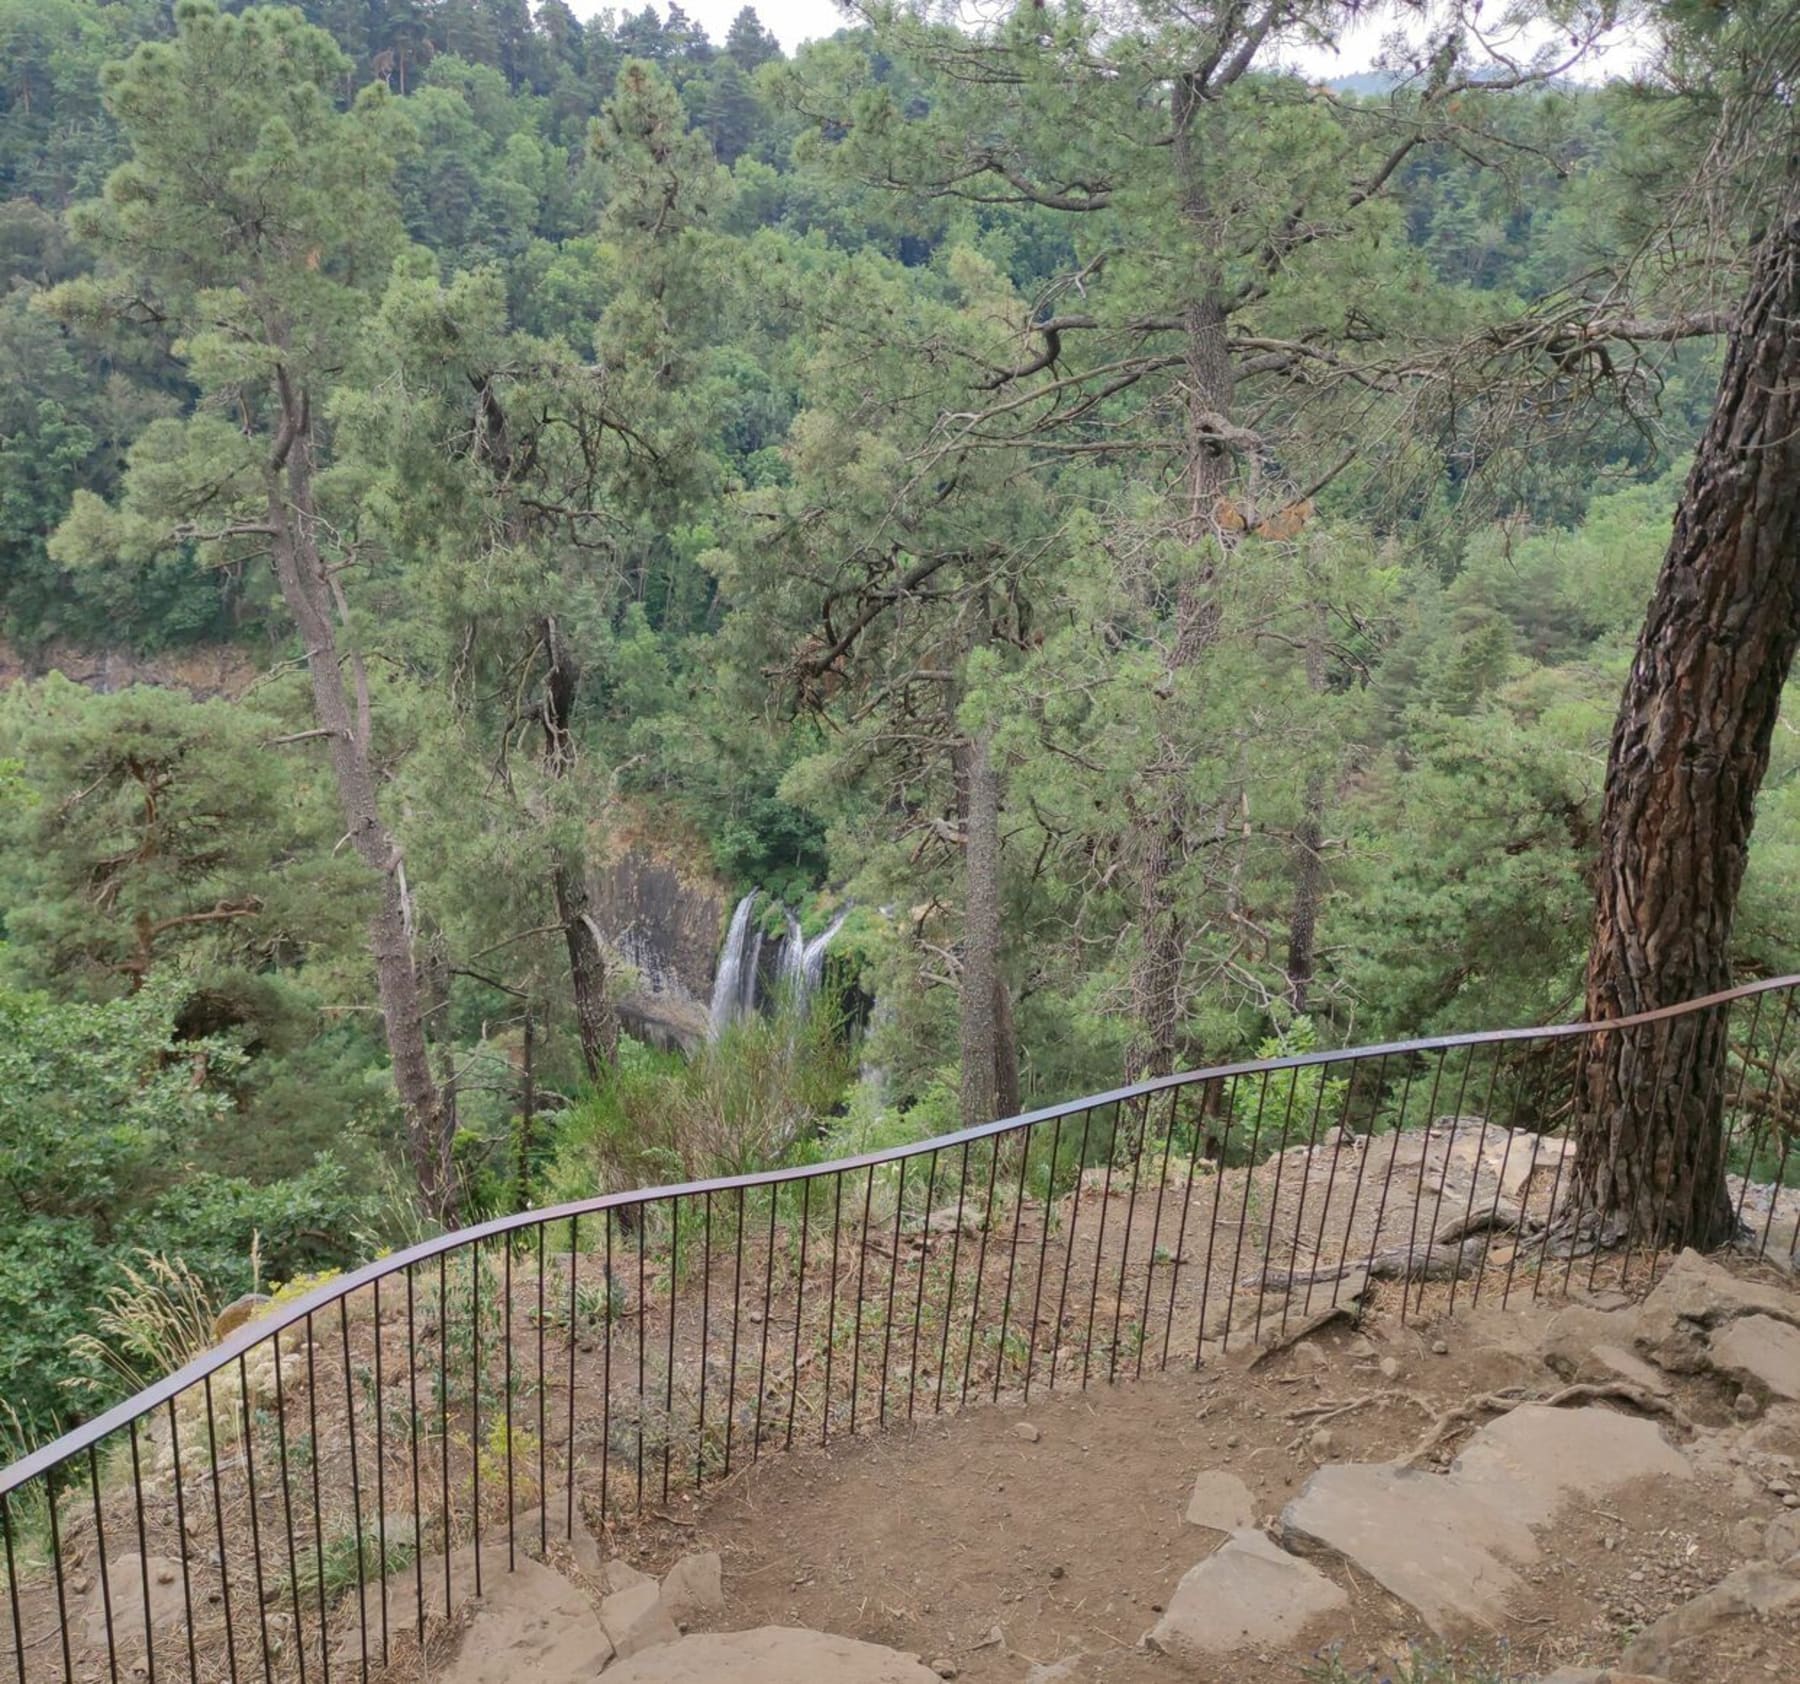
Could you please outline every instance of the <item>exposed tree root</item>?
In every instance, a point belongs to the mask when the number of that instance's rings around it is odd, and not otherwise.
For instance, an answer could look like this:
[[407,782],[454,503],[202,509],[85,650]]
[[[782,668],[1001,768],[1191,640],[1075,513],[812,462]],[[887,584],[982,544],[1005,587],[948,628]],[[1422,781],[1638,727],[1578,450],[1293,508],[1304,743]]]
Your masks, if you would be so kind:
[[1544,1397],[1520,1387],[1473,1397],[1438,1415],[1405,1460],[1406,1467],[1420,1466],[1435,1457],[1447,1439],[1486,1415],[1500,1415],[1528,1403],[1555,1408],[1604,1401],[1625,1402],[1646,1413],[1665,1416],[1686,1433],[1693,1433],[1693,1422],[1672,1402],[1626,1382],[1574,1383]]

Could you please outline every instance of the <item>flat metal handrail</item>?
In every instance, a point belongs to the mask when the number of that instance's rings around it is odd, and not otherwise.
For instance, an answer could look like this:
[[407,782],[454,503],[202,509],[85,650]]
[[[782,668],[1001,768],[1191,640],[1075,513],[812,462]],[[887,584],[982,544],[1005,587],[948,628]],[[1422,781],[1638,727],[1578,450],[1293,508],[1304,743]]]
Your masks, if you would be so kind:
[[1682,1003],[1612,1020],[1453,1034],[1230,1063],[1147,1080],[916,1142],[827,1162],[607,1194],[543,1209],[527,1210],[449,1232],[338,1275],[291,1302],[238,1327],[209,1352],[0,1471],[0,1498],[50,1473],[235,1363],[239,1358],[369,1286],[446,1255],[514,1233],[637,1206],[827,1178],[955,1150],[1040,1125],[1151,1098],[1172,1089],[1337,1064],[1406,1057],[1462,1048],[1572,1039],[1639,1028],[1782,990],[1800,990],[1800,973],[1751,982]]

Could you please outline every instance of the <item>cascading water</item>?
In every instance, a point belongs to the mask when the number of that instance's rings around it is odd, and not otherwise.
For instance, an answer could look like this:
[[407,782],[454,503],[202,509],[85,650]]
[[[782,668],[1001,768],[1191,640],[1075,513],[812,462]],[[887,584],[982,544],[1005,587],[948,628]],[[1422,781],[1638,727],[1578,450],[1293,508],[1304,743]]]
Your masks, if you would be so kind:
[[735,908],[719,958],[710,1007],[709,1036],[715,1039],[731,1023],[753,1011],[755,1006],[757,970],[762,940],[761,929],[752,923],[761,896],[760,891],[752,891],[741,899]]
[[714,1039],[731,1023],[749,1015],[772,999],[797,1012],[804,1012],[822,984],[826,952],[848,917],[850,908],[840,910],[822,932],[806,941],[798,918],[791,910],[783,909],[787,929],[776,950],[773,966],[773,988],[758,990],[763,938],[755,914],[762,895],[754,890],[737,904],[721,951],[711,1005],[709,1033]]

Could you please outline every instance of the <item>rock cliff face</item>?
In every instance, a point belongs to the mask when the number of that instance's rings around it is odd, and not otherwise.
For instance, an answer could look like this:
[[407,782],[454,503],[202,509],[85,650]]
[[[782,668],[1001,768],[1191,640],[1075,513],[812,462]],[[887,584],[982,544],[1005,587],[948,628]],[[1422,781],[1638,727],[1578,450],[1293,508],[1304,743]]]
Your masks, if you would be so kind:
[[687,870],[637,845],[594,867],[592,882],[595,915],[612,947],[637,971],[637,984],[620,1003],[620,1016],[628,1032],[649,1044],[691,1050],[706,1038],[711,987],[727,909],[725,890],[715,881]]
[[54,671],[101,694],[112,694],[139,684],[186,691],[197,700],[240,697],[264,670],[252,650],[236,644],[208,644],[147,656],[120,649],[89,649],[56,643],[24,654],[0,638],[0,689],[43,677]]

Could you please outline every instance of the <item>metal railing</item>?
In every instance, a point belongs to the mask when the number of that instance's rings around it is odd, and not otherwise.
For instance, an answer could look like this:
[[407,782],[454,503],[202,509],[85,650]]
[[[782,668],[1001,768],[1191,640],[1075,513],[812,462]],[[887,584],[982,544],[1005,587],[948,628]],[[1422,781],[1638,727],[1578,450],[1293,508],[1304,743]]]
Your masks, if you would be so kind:
[[577,1528],[650,1512],[766,1454],[956,1408],[1204,1363],[1237,1342],[1287,1337],[1317,1313],[1375,1294],[1402,1319],[1598,1281],[1641,1286],[1686,1235],[1657,1230],[1610,1243],[1581,1209],[1594,1183],[1573,1152],[1588,1061],[1607,1036],[1628,1032],[1675,1051],[1720,1041],[1692,1032],[1711,1014],[1729,1051],[1707,1098],[1723,1116],[1730,1195],[1751,1250],[1792,1260],[1800,1246],[1800,1031],[1793,1023],[1800,978],[1786,977],[1616,1023],[1453,1036],[1238,1064],[1152,1081],[913,1145],[822,1164],[630,1193],[489,1221],[370,1264],[267,1311],[188,1366],[0,1473],[0,1548],[6,1582],[0,1653],[22,1684],[103,1677],[318,1678],[379,1667],[429,1638],[466,1593]]

